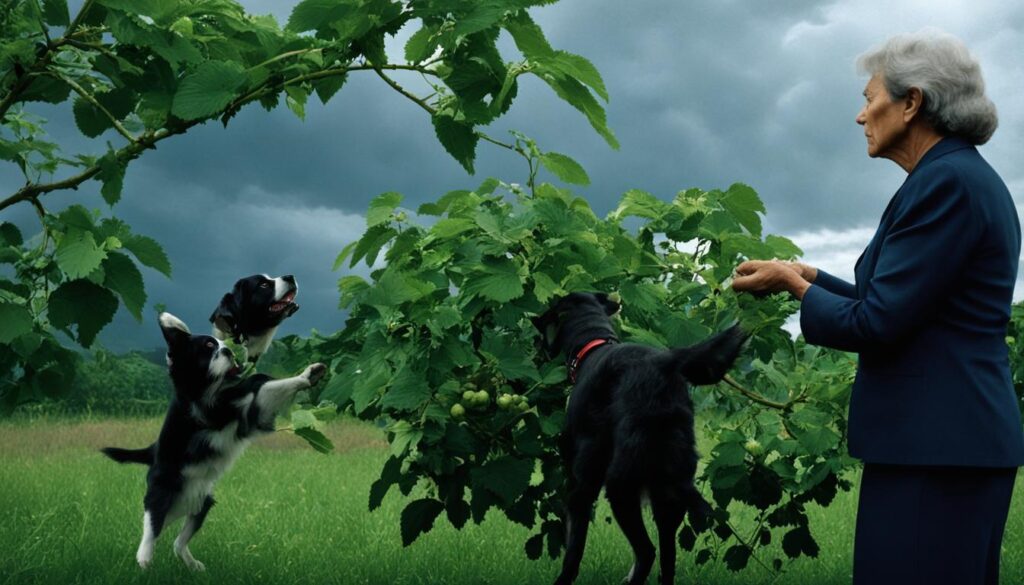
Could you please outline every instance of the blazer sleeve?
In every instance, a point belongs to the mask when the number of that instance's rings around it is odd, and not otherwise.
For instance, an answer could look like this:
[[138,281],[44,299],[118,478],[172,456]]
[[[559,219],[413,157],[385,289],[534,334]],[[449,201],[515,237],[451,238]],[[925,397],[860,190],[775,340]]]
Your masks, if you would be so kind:
[[833,294],[848,298],[855,299],[857,295],[855,285],[843,280],[818,268],[816,277],[813,284],[816,284]]
[[807,290],[801,304],[801,328],[807,342],[846,351],[858,352],[896,343],[919,327],[930,315],[967,268],[969,255],[983,227],[980,215],[974,212],[970,194],[955,168],[936,160],[928,165],[914,183],[905,185],[903,203],[894,213],[892,223],[884,235],[875,268],[862,299],[849,298],[831,291],[827,287],[814,284]]

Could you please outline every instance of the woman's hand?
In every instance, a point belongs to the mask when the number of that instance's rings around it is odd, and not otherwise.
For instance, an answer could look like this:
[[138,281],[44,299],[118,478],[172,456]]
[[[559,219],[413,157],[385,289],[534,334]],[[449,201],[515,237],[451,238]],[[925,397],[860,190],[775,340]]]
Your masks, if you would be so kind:
[[813,271],[813,274],[808,274],[812,279],[816,274],[816,270],[809,266],[800,264],[792,265],[778,261],[745,261],[736,268],[736,275],[732,284],[733,289],[739,292],[764,293],[789,292],[801,300],[811,283],[806,279],[804,267]]

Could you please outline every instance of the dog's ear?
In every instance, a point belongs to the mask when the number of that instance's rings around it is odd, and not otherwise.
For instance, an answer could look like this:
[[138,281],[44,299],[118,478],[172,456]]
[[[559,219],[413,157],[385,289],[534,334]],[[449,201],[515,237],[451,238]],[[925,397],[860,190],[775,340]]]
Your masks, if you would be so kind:
[[621,305],[616,301],[611,299],[608,294],[600,292],[593,294],[605,310],[606,315],[611,316],[617,313],[621,309]]
[[697,385],[707,385],[719,382],[733,365],[749,335],[738,324],[698,344],[690,347],[672,350],[665,354],[666,358],[665,365],[679,371],[691,383]]
[[190,329],[179,319],[170,313],[164,312],[159,314],[159,323],[164,337],[169,349],[177,347],[187,342],[191,336]]
[[211,315],[209,320],[215,327],[223,332],[229,337],[233,337],[237,335],[237,315],[239,305],[233,292],[225,294],[216,310]]

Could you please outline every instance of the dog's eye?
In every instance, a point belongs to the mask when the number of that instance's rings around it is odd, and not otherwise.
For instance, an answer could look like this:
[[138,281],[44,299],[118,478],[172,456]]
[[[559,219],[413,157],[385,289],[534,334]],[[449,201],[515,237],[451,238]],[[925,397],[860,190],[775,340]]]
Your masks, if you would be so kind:
[[212,341],[208,341],[205,345],[209,348],[213,348],[215,345]]
[[263,282],[260,284],[260,288],[269,288],[270,284],[269,282]]

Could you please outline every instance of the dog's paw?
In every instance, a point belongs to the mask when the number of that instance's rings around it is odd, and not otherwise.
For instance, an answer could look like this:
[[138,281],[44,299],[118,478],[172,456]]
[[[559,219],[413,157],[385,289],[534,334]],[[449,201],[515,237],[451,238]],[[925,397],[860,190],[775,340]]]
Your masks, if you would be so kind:
[[187,568],[194,572],[204,572],[206,569],[205,565],[201,562],[193,558],[193,559],[185,561]]
[[323,363],[316,363],[307,367],[303,374],[303,375],[309,382],[310,386],[316,385],[323,377],[326,374],[327,368]]
[[141,569],[145,570],[151,565],[153,556],[153,550],[145,551],[140,550],[137,554],[136,558],[137,562]]

